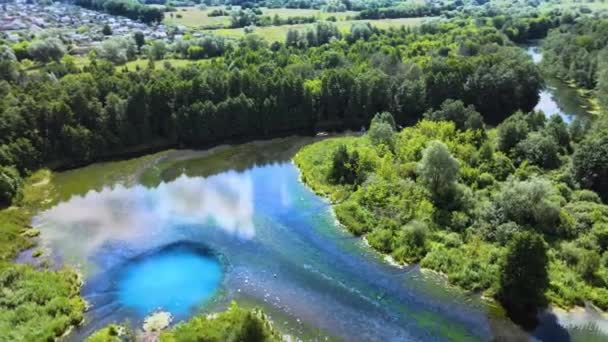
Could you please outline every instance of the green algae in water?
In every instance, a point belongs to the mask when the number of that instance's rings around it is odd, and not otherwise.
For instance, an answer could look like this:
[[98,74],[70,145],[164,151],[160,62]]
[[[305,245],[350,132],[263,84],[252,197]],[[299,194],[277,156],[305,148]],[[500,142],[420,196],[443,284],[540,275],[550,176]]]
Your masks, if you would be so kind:
[[81,168],[62,172],[54,173],[51,181],[54,189],[53,203],[65,201],[71,197],[77,195],[81,196],[90,191],[101,191],[104,187],[113,186],[118,184],[129,185],[133,185],[139,183],[139,174],[145,169],[162,159],[172,151],[166,151],[154,154],[122,161],[97,163]]
[[478,342],[484,340],[470,334],[466,330],[459,326],[451,323],[439,316],[428,312],[413,314],[414,319],[422,326],[426,327],[433,331],[436,331],[449,338],[449,340],[457,342]]

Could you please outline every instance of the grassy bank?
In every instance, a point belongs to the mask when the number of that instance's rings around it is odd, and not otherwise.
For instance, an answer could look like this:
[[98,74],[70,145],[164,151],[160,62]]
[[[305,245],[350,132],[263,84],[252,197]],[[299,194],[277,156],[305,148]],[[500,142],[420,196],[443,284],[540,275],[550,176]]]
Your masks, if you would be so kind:
[[569,87],[576,90],[580,97],[586,101],[586,105],[584,108],[591,114],[597,116],[604,112],[600,105],[600,102],[597,96],[597,92],[595,90],[585,89],[576,85],[576,83],[572,80],[567,80],[569,81],[564,81]]
[[[13,263],[14,259],[20,251],[34,246],[32,239],[39,233],[30,226],[31,217],[39,210],[47,205],[46,199],[51,189],[50,177],[52,173],[43,170],[36,173],[27,180],[22,192],[22,198],[18,200],[17,205],[0,210],[0,287],[0,331],[7,340],[16,341],[48,341],[63,335],[73,326],[82,321],[85,304],[79,295],[80,287],[80,279],[73,270],[66,268],[56,271],[47,268],[47,263],[43,261],[38,267]],[[41,254],[38,258],[45,258]]]
[[280,335],[275,331],[265,314],[259,310],[249,310],[239,307],[234,301],[225,312],[207,316],[203,315],[195,317],[185,322],[180,323],[168,330],[158,331],[134,331],[118,325],[111,325],[98,331],[85,340],[85,342],[106,342],[121,341],[126,336],[131,336],[139,340],[154,340],[164,342],[189,341],[207,341],[211,342],[234,341],[278,342],[282,340]]

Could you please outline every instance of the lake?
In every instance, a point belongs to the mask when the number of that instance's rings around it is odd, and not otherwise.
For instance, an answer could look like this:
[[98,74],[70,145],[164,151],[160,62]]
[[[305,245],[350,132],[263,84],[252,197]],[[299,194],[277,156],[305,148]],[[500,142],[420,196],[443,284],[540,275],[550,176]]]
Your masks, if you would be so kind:
[[[81,169],[58,173],[52,181],[55,189],[51,208],[36,216],[33,223],[41,230],[41,245],[52,252],[52,257],[58,264],[65,263],[78,267],[86,279],[81,293],[91,305],[84,325],[69,336],[75,342],[108,323],[129,321],[139,327],[146,316],[157,310],[169,311],[177,322],[195,314],[222,311],[234,299],[244,306],[263,307],[281,332],[306,340],[391,341],[487,341],[497,339],[529,338],[501,314],[499,309],[478,297],[450,287],[442,277],[414,266],[402,268],[393,266],[339,226],[328,202],[310,191],[299,179],[299,172],[290,159],[301,146],[313,142],[313,138],[294,137],[234,146],[223,146],[206,151],[169,151],[125,161],[95,164]],[[568,315],[556,316],[548,313],[536,335],[566,341],[581,334],[597,336],[603,320],[585,317],[577,322]],[[568,330],[559,325],[557,319],[569,325]]]

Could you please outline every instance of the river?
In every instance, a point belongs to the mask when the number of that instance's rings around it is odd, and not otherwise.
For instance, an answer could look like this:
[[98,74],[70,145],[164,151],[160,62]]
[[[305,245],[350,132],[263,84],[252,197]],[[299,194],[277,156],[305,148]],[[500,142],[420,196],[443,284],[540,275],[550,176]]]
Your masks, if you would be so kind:
[[[501,310],[481,298],[450,287],[442,277],[414,266],[402,268],[393,266],[339,226],[327,201],[311,192],[299,179],[299,172],[290,159],[300,147],[313,142],[315,138],[292,137],[232,146],[222,146],[206,151],[167,151],[126,161],[102,163],[55,174],[50,208],[34,217],[33,225],[41,230],[40,242],[56,265],[71,264],[82,272],[85,280],[82,293],[90,305],[85,324],[71,333],[69,340],[78,341],[108,323],[129,321],[138,328],[146,316],[157,310],[169,311],[177,322],[198,313],[222,311],[233,299],[244,305],[264,308],[281,332],[305,340],[392,341],[457,341],[534,340],[501,314]],[[573,313],[548,312],[533,336],[544,341],[574,341],[607,340],[608,322],[592,309]],[[570,122],[577,113],[564,106],[560,93],[550,86],[544,92],[561,115]],[[543,110],[550,108],[542,101]]]
[[[590,114],[586,108],[588,104],[586,99],[580,96],[576,89],[570,87],[560,80],[544,74],[545,82],[545,87],[539,93],[540,99],[534,110],[543,111],[547,116],[558,115],[567,123],[572,123],[573,120],[578,119],[585,122],[591,118]],[[542,54],[538,43],[523,46],[527,54],[531,57],[535,64],[539,64],[542,60]]]
[[[76,342],[107,323],[128,321],[140,327],[144,317],[157,309],[171,311],[176,322],[196,314],[223,310],[232,299],[247,306],[263,307],[281,332],[306,340],[392,341],[488,341],[496,338],[527,339],[526,335],[500,314],[499,310],[475,295],[469,295],[447,285],[442,277],[413,266],[405,268],[392,266],[337,224],[329,203],[311,192],[299,179],[299,172],[290,160],[296,150],[314,139],[293,137],[234,146],[225,146],[206,151],[170,151],[126,161],[95,164],[81,169],[59,173],[54,178],[53,206],[35,217],[33,224],[41,230],[41,245],[51,252],[54,262],[74,265],[82,271],[86,281],[81,293],[91,305],[84,325],[71,334],[70,339]],[[567,330],[555,323],[556,316],[548,314],[538,336],[567,336],[595,331],[597,326]]]
[[[87,278],[82,293],[91,306],[85,325],[71,335],[76,341],[105,324],[128,319],[139,326],[144,317],[158,307],[171,312],[178,321],[195,313],[222,310],[231,301],[264,308],[282,332],[307,340],[338,339],[352,341],[484,341],[497,334],[519,334],[518,330],[509,321],[491,314],[491,309],[476,296],[470,296],[446,286],[442,277],[424,274],[416,267],[398,268],[391,265],[337,225],[329,203],[312,193],[299,179],[299,172],[290,160],[297,149],[312,139],[295,137],[203,151],[172,151],[124,162],[99,164],[58,174],[52,183],[58,191],[54,199],[56,205],[36,217],[33,224],[41,229],[43,246],[53,251],[56,261],[79,266]],[[95,180],[99,174],[112,175],[104,180]],[[214,290],[213,284],[218,277],[218,263],[221,274]]]

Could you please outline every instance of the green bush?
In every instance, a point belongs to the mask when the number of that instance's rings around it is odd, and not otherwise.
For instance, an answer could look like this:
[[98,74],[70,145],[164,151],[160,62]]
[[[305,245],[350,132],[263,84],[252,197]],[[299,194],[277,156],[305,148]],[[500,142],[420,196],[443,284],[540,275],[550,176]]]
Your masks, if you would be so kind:
[[121,342],[122,340],[120,334],[120,330],[123,328],[113,324],[106,327],[95,332],[90,336],[85,339],[85,342]]
[[351,232],[356,235],[361,235],[372,230],[373,226],[369,224],[372,220],[369,213],[356,202],[350,200],[335,206],[336,215],[341,223]]
[[494,153],[494,158],[492,162],[492,166],[490,171],[494,176],[497,180],[502,181],[506,180],[508,176],[515,172],[515,168],[511,160],[504,154],[500,152]]
[[599,248],[599,252],[602,253],[606,251],[608,251],[608,224],[595,224],[592,229],[592,233],[596,240],[597,244]]
[[595,192],[588,190],[577,190],[572,193],[572,197],[574,201],[581,201],[586,202],[601,203],[601,200],[599,196]]
[[592,251],[588,251],[582,250],[576,266],[577,271],[585,280],[590,281],[594,280],[600,265],[600,256],[596,252]]
[[6,338],[15,341],[29,341],[52,340],[61,335],[70,327],[81,322],[83,318],[84,302],[79,296],[79,283],[76,274],[69,270],[63,270],[58,272],[45,270],[40,271],[26,265],[5,264],[0,264],[0,286],[4,289],[0,294],[0,329]]
[[608,137],[605,132],[598,132],[589,136],[581,142],[573,155],[572,160],[573,172],[576,178],[584,188],[590,189],[596,192],[606,200],[608,197],[608,182],[605,181],[608,179]]
[[236,341],[259,342],[277,342],[282,340],[279,334],[271,327],[270,323],[264,314],[258,310],[247,310],[238,306],[234,301],[226,311],[213,316],[197,316],[188,321],[179,324],[169,331],[163,332],[160,337],[160,342],[191,342],[206,341],[211,342]]
[[358,180],[359,162],[359,155],[356,150],[351,152],[348,151],[346,145],[339,145],[333,154],[331,167],[328,176],[329,181],[336,184],[353,184]]
[[559,255],[561,259],[565,261],[568,265],[573,266],[578,265],[580,257],[583,251],[572,242],[563,242],[560,247]]
[[445,144],[439,141],[430,141],[427,146],[423,151],[419,166],[419,173],[420,179],[436,200],[441,198],[453,189],[458,177],[459,169],[459,165],[457,160],[452,155]]
[[370,246],[384,253],[391,253],[393,250],[393,230],[387,229],[377,228],[370,232],[366,237],[368,242],[369,242]]
[[504,245],[513,238],[514,235],[521,231],[521,229],[516,223],[511,221],[511,222],[504,223],[496,227],[493,236],[495,242],[496,240],[499,244]]
[[492,174],[485,172],[480,174],[479,178],[477,180],[477,187],[481,189],[486,188],[494,184],[495,180],[494,176],[492,176]]
[[393,144],[394,144],[393,137],[396,127],[395,121],[392,115],[387,112],[383,112],[375,115],[371,122],[369,130],[367,134],[374,145],[378,145],[383,144],[392,148]]
[[554,190],[550,182],[541,178],[534,178],[526,181],[518,181],[512,180],[505,183],[495,198],[497,206],[503,213],[507,221],[512,221],[521,226],[529,227],[543,233],[554,234],[558,233],[556,227],[558,226],[560,218],[559,204],[554,201],[552,197]]
[[5,204],[11,204],[14,198],[17,194],[22,184],[22,180],[18,172],[15,168],[2,166],[0,164],[0,205]]
[[397,234],[396,241],[396,247],[393,254],[396,260],[406,262],[406,263],[417,262],[424,258],[428,250],[428,240],[427,242],[428,229],[425,225],[419,222],[411,222],[402,228]]
[[521,161],[526,160],[531,163],[546,169],[552,169],[556,168],[560,165],[560,161],[558,153],[559,147],[553,137],[542,134],[538,132],[533,132],[528,135],[527,138],[519,142],[515,147],[515,153]]
[[447,246],[445,247],[454,248],[460,247],[463,243],[461,236],[457,233],[453,232],[450,232],[443,236],[443,240],[442,242]]

